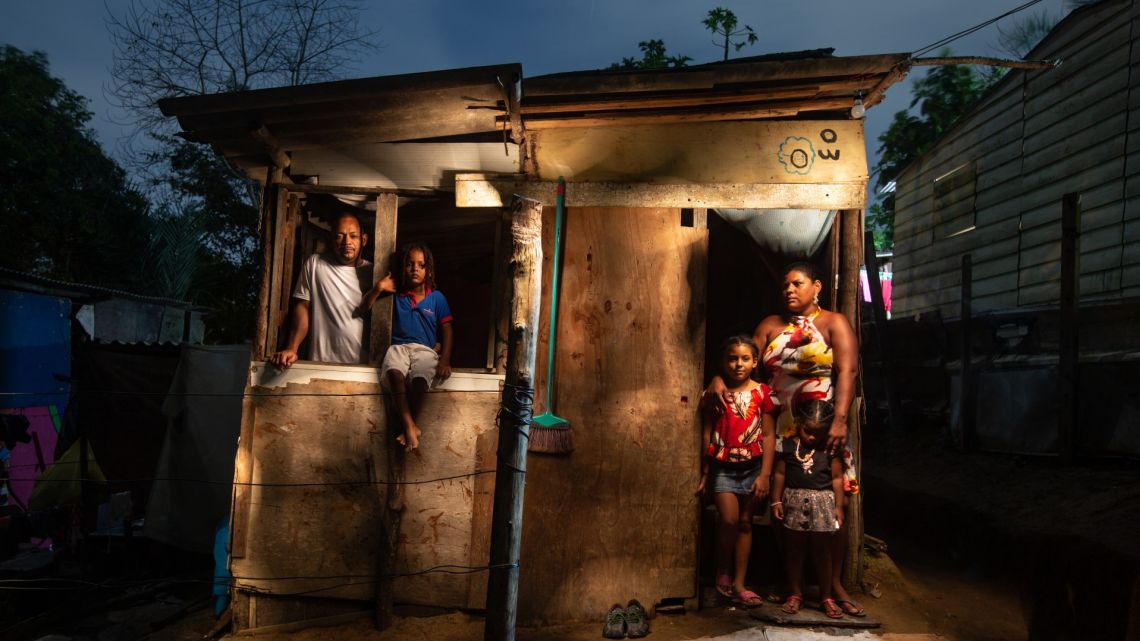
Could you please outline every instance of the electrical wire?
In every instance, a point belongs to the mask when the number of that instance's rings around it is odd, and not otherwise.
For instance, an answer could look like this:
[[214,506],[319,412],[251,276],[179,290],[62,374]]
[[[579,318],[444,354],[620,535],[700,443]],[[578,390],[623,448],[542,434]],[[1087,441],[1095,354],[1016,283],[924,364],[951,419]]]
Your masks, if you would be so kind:
[[912,58],[919,57],[962,38],[972,34],[1007,17],[1022,11],[1042,2],[1042,0],[1030,0],[1000,15],[941,39],[917,50],[911,53]]
[[162,477],[127,479],[109,479],[105,480],[74,478],[51,479],[19,477],[13,480],[34,480],[38,483],[80,483],[119,484],[123,485],[143,483],[165,482],[174,483],[194,483],[210,485],[253,487],[273,487],[277,488],[300,487],[321,487],[366,486],[377,485],[386,486],[409,485],[419,485],[454,480],[487,474],[493,474],[497,470],[477,470],[470,472],[434,478],[398,481],[374,480],[311,482],[284,482],[278,483],[225,481],[205,479],[175,478]]
[[[336,584],[292,593],[281,593],[260,589],[255,586],[234,586],[277,596],[296,596],[323,591],[328,591],[350,586],[372,584],[393,579],[436,574],[467,575],[499,569],[520,569],[520,563],[505,563],[479,566],[449,565],[439,565],[414,571],[373,575],[300,575],[271,577],[233,576],[195,579],[191,578],[183,579],[170,577],[135,581],[115,582],[107,581],[99,583],[77,579],[60,578],[28,579],[0,579],[0,590],[72,591],[82,589],[124,589],[157,583],[229,584],[244,581],[318,581],[336,579],[349,579]],[[72,583],[74,588],[57,585],[43,586],[13,585],[11,584],[44,583]]]

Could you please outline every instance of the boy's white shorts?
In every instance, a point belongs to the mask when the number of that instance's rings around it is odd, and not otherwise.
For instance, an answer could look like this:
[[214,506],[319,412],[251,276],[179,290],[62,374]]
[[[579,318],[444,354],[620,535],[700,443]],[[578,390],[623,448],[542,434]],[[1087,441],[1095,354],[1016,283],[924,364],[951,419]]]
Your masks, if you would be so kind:
[[392,370],[396,370],[404,374],[407,380],[423,379],[430,384],[435,376],[439,356],[432,348],[419,344],[409,343],[411,344],[398,344],[390,346],[385,355],[381,367],[383,384],[386,388],[388,384],[387,373]]

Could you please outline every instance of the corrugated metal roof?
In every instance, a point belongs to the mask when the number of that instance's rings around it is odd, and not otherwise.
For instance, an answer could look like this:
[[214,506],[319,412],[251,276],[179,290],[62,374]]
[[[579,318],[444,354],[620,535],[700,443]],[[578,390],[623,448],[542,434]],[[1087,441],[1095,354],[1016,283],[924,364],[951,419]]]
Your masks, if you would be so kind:
[[111,288],[88,284],[70,282],[0,267],[0,288],[43,294],[85,302],[90,302],[112,298],[120,298],[140,302],[178,308],[189,311],[208,312],[209,308],[185,301],[161,297],[146,296]]

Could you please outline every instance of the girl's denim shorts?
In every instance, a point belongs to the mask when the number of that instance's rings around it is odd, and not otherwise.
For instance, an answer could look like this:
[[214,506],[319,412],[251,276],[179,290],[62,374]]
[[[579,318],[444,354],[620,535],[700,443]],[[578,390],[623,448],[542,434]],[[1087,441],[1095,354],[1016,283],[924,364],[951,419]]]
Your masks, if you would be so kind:
[[761,470],[760,461],[756,460],[752,465],[730,466],[721,465],[714,462],[710,470],[710,475],[712,483],[712,492],[717,493],[751,494],[753,485],[758,477]]

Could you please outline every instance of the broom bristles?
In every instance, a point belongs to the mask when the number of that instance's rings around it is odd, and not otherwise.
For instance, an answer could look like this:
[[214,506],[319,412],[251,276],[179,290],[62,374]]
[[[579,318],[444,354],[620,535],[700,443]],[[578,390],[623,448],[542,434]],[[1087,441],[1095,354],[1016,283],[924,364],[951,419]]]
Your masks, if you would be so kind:
[[528,451],[532,452],[554,454],[566,454],[573,451],[572,432],[569,425],[557,427],[548,427],[532,424],[529,432]]

